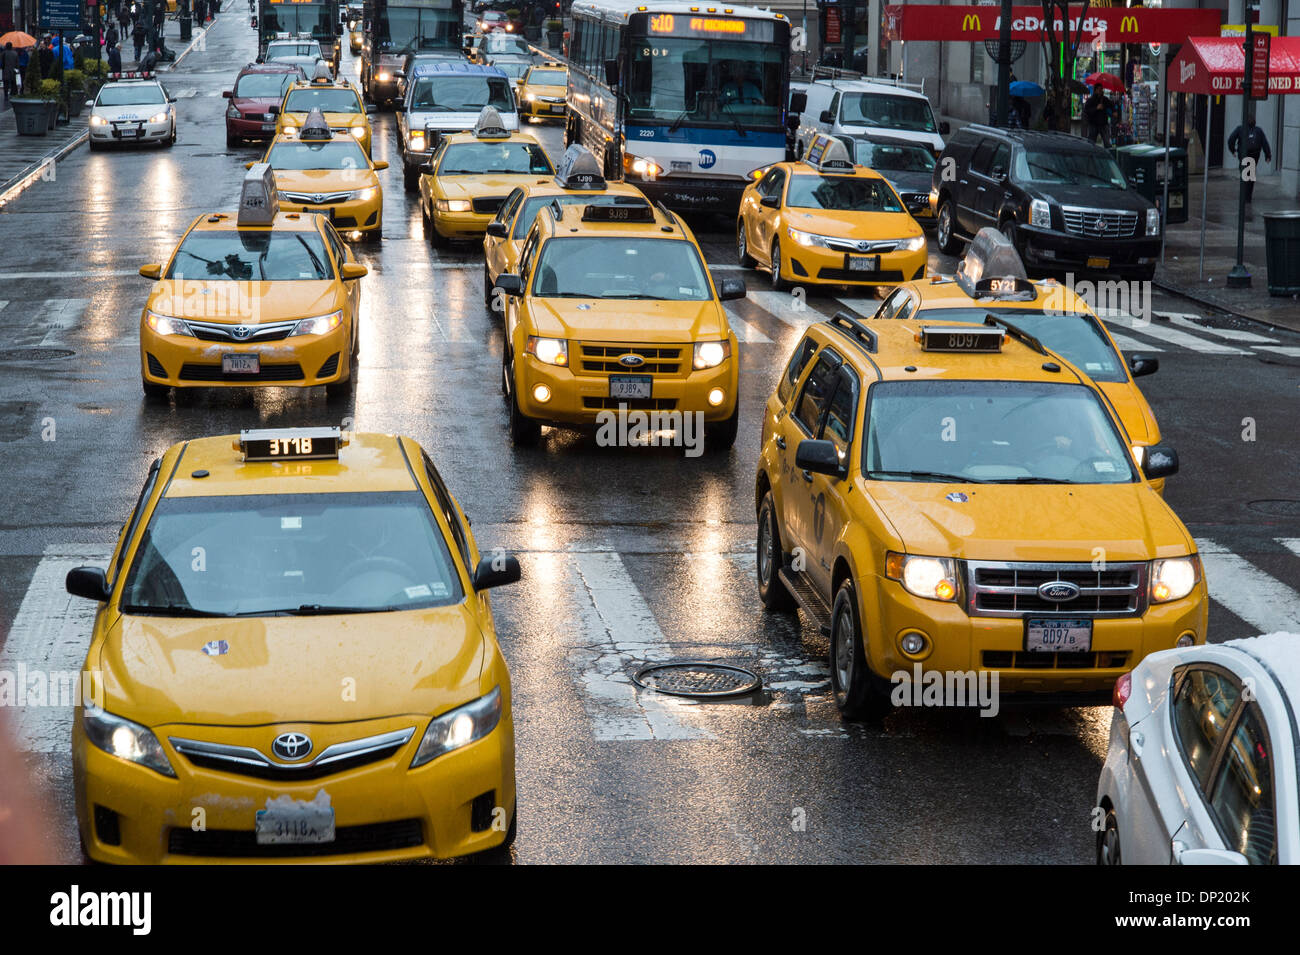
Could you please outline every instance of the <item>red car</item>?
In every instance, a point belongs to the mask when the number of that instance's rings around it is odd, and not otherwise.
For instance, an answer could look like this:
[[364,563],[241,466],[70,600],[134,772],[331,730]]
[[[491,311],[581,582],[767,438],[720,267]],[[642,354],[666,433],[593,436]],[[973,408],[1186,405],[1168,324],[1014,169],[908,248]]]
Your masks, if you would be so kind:
[[506,14],[500,11],[490,10],[480,14],[478,21],[479,32],[485,34],[498,30],[514,32],[515,27]]
[[301,67],[281,62],[270,62],[261,64],[250,63],[239,73],[232,90],[223,91],[222,95],[230,101],[226,111],[226,134],[228,147],[233,147],[243,140],[269,140],[273,138],[276,125],[275,117],[270,112],[270,107],[280,105],[289,84],[307,78]]

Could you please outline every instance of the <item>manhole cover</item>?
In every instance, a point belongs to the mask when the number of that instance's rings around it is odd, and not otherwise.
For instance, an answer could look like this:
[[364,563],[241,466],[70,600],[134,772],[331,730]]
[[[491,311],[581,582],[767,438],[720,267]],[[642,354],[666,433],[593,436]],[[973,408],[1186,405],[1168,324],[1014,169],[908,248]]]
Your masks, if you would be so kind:
[[695,661],[655,664],[643,667],[634,674],[633,679],[639,686],[669,695],[702,698],[728,697],[753,692],[761,686],[761,678],[749,670],[732,665]]
[[72,350],[53,348],[17,348],[0,350],[0,361],[46,361],[70,357],[75,354]]
[[1293,516],[1300,517],[1300,500],[1278,499],[1253,500],[1247,504],[1248,508],[1259,513],[1275,516],[1281,516],[1288,517]]

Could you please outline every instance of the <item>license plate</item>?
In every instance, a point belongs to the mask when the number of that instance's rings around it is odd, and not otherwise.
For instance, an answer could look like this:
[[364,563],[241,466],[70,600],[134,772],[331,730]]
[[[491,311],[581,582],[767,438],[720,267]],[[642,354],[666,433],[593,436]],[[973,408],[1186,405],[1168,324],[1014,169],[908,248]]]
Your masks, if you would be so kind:
[[227,354],[222,356],[222,374],[244,374],[255,375],[260,373],[260,356],[256,354]]
[[933,217],[933,213],[929,207],[925,206],[920,208],[912,214],[914,218],[927,217]]
[[611,398],[628,399],[649,399],[652,395],[652,383],[653,379],[649,376],[611,376],[609,384]]
[[262,123],[262,130],[265,132],[272,132],[276,130],[276,123]]
[[879,256],[862,256],[850,255],[848,258],[848,267],[850,271],[877,271],[879,268]]
[[1104,269],[1109,267],[1110,261],[1108,257],[1088,257],[1086,261],[1087,268]]
[[1092,620],[1085,618],[1029,618],[1026,622],[1026,638],[1025,649],[1029,652],[1089,652],[1091,648]]
[[276,806],[275,808],[257,811],[255,821],[256,842],[260,845],[283,844],[306,844],[329,843],[336,840],[334,808],[303,804],[290,807]]
[[129,129],[122,129],[118,131],[121,138],[136,138],[141,134],[138,128],[131,128]]

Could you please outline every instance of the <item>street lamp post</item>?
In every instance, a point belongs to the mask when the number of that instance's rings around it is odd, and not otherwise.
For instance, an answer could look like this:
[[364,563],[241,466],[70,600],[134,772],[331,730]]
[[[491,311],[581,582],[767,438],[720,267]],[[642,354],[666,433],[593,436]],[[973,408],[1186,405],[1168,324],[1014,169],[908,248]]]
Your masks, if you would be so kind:
[[1008,119],[1011,52],[1011,40],[1012,0],[1002,0],[1001,4],[998,61],[998,86],[996,98],[996,126],[1007,127]]
[[[1244,136],[1238,143],[1239,184],[1236,262],[1225,280],[1229,288],[1250,288],[1252,276],[1244,264],[1244,227],[1246,200],[1245,166],[1248,153],[1246,140]],[[1241,127],[1245,136],[1249,135],[1250,123],[1254,115],[1254,107],[1251,86],[1254,56],[1252,34],[1252,13],[1250,4],[1243,4],[1245,25],[1243,100]]]

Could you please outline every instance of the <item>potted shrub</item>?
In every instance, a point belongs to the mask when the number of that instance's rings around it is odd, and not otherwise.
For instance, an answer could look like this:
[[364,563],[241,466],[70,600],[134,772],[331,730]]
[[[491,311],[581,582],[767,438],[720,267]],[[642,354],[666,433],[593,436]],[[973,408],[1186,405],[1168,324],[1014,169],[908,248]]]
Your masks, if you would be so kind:
[[55,129],[59,115],[63,108],[63,86],[61,81],[57,79],[46,79],[40,83],[40,96],[46,102],[48,111],[48,129]]
[[85,83],[85,76],[81,70],[75,69],[66,72],[64,79],[63,99],[67,106],[69,118],[75,118],[81,114],[85,95],[84,89]]
[[562,38],[563,32],[562,25],[562,21],[558,19],[551,19],[546,22],[547,41],[550,48],[554,50],[558,50],[562,43]]
[[33,51],[23,85],[23,95],[10,99],[19,135],[45,135],[49,127],[47,102],[40,96],[41,74],[37,57]]

